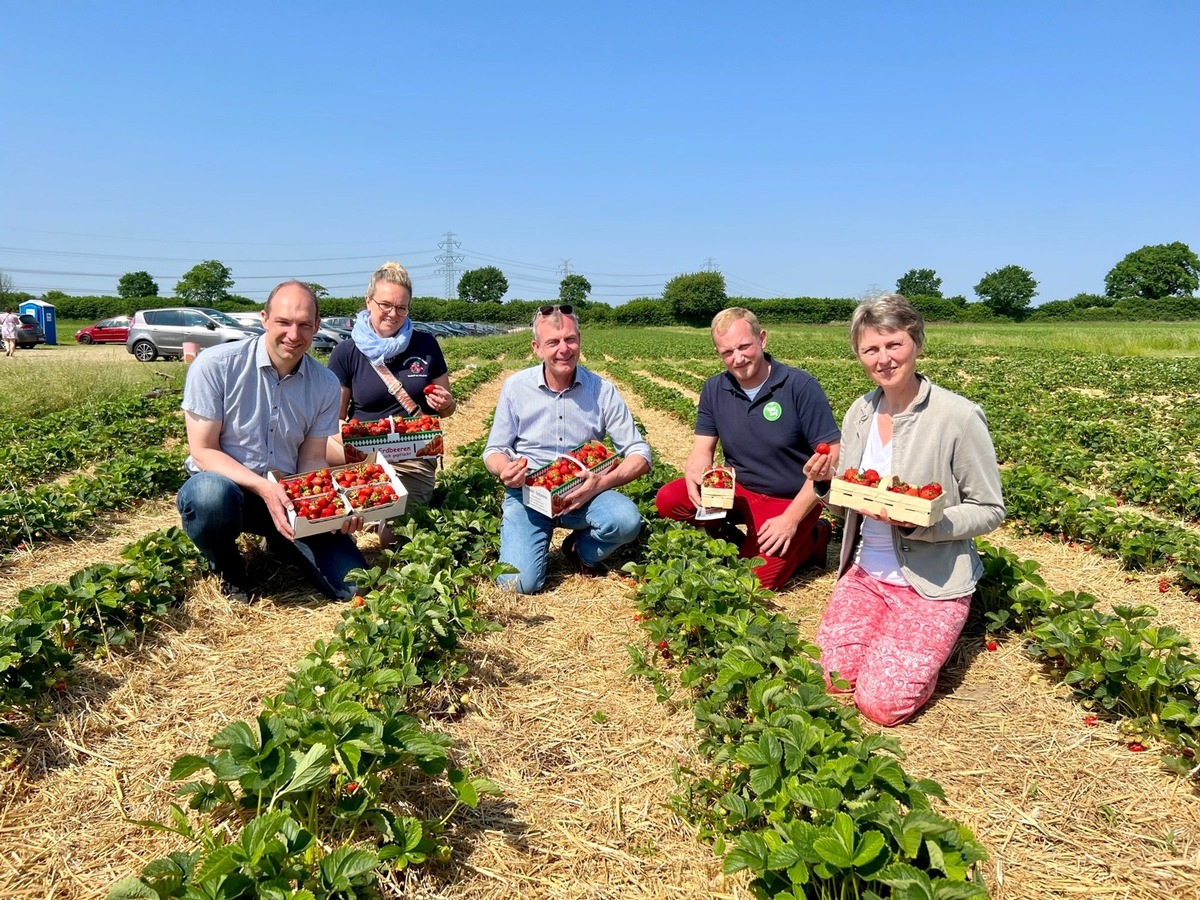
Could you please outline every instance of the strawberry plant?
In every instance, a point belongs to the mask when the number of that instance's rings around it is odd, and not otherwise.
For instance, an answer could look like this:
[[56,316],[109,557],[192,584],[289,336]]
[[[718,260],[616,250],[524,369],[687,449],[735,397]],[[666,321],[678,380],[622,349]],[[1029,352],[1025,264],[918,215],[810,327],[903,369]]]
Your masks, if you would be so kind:
[[700,750],[710,764],[704,774],[681,766],[674,804],[724,856],[724,872],[750,871],[756,896],[863,897],[912,884],[926,885],[929,896],[983,897],[978,865],[986,856],[967,828],[935,813],[930,798],[944,799],[937,783],[907,777],[900,764],[903,755],[897,742],[884,736],[863,737],[855,711],[829,697],[813,646],[800,641],[791,622],[767,610],[750,561],[738,559],[736,549],[695,529],[655,522],[643,562],[624,566],[636,582],[637,617],[656,655],[631,646],[632,674],[650,679],[662,700],[675,696],[676,686],[692,695]]

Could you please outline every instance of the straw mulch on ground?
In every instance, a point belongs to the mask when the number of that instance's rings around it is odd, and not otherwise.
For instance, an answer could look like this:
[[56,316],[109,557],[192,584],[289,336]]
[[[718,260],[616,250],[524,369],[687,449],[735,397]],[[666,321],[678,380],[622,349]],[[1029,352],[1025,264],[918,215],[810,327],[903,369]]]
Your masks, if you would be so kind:
[[[547,592],[519,599],[485,588],[482,605],[505,629],[471,640],[465,714],[439,724],[503,791],[452,824],[453,863],[406,874],[395,895],[426,897],[749,897],[740,880],[720,877],[720,864],[665,805],[675,761],[687,757],[693,744],[690,711],[658,705],[648,687],[624,677],[626,643],[639,642],[627,589],[615,576],[589,581],[568,573],[555,553]],[[124,818],[162,818],[172,795],[165,773],[178,754],[204,751],[208,737],[229,721],[253,716],[315,640],[332,633],[342,610],[282,581],[272,603],[233,609],[206,578],[172,619],[127,656],[95,664],[59,702],[59,714],[34,733],[15,769],[0,774],[0,898],[102,897],[110,883],[176,846],[168,837],[126,823]],[[1181,780],[1160,773],[1154,753],[1130,754],[1110,726],[1085,728],[1082,709],[1010,639],[988,654],[978,628],[964,637],[932,704],[912,722],[892,731],[909,753],[905,766],[915,774],[936,777],[948,792],[946,811],[970,825],[993,856],[987,865],[992,896],[1000,898],[1063,896],[1200,898],[1200,802]],[[1200,632],[1183,597],[1157,594],[1155,579],[1125,577],[1110,560],[1002,532],[994,539],[1043,562],[1043,574],[1054,588],[1088,590],[1102,597],[1152,603],[1189,634]],[[6,598],[21,584],[41,583],[115,553],[130,537],[109,548],[80,543],[76,557],[32,554],[4,574]],[[811,637],[833,583],[832,572],[802,571],[775,602]],[[661,457],[681,467],[692,438],[678,421],[641,404],[629,390],[624,394]],[[478,391],[447,424],[448,450],[478,436],[499,392],[498,379]]]

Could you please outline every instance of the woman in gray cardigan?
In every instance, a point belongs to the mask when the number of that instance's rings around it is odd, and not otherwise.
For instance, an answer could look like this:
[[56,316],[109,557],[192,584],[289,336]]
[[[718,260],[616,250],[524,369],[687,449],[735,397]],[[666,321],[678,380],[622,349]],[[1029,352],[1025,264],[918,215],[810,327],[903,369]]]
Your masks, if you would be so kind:
[[858,305],[851,321],[850,345],[877,388],[854,402],[844,417],[839,458],[813,456],[805,470],[826,496],[831,476],[847,466],[876,470],[885,480],[894,474],[909,484],[939,483],[947,497],[943,519],[923,528],[864,511],[831,506],[830,510],[845,520],[838,579],[815,639],[832,690],[852,690],[857,707],[870,719],[887,727],[905,721],[927,702],[967,618],[971,596],[983,569],[972,540],[997,528],[1006,517],[996,459],[985,416],[977,404],[935,385],[915,370],[924,340],[924,324],[918,311],[903,297],[892,293]]

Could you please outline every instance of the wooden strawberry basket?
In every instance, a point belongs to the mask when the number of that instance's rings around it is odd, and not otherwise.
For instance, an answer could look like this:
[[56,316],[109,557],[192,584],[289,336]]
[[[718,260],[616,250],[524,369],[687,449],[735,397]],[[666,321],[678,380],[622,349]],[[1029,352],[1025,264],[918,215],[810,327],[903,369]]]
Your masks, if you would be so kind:
[[[730,466],[716,466],[706,469],[702,477],[700,493],[702,505],[707,509],[716,508],[729,510],[733,507],[735,494],[736,476],[734,469]],[[725,476],[729,487],[722,487],[711,485],[706,482]]]
[[888,491],[884,485],[874,486],[852,483],[836,476],[832,480],[829,498],[830,504],[852,509],[863,510],[879,515],[885,511],[891,520],[922,526],[932,525],[943,517],[946,501],[944,493],[931,500],[916,496]]

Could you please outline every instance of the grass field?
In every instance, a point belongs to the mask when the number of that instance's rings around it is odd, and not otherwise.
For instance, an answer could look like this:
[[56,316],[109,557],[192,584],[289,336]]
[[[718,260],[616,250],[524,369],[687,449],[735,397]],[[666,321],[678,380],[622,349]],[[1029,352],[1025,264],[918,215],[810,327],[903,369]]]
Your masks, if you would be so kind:
[[[515,601],[483,585],[475,608],[503,628],[465,637],[467,680],[455,689],[452,715],[442,688],[432,722],[456,743],[455,757],[497,783],[502,793],[456,815],[448,827],[449,863],[409,868],[384,883],[385,897],[751,897],[745,875],[721,875],[721,861],[669,803],[677,765],[700,765],[691,709],[683,702],[658,703],[646,682],[626,676],[627,645],[646,648],[629,586],[615,573],[597,581],[575,577],[555,553],[547,592]],[[0,897],[104,897],[110,884],[185,843],[129,821],[167,818],[174,789],[167,775],[176,757],[203,752],[214,733],[237,719],[252,720],[317,641],[329,639],[345,613],[279,572],[267,603],[232,609],[207,577],[195,581],[163,622],[111,656],[82,662],[9,746],[0,780]],[[1156,752],[1130,753],[1133,739],[1167,750],[1162,736],[1130,732],[1129,715],[1107,715],[1065,686],[1060,669],[1030,654],[1030,637],[1017,630],[997,633],[997,651],[987,651],[984,623],[974,620],[964,634],[928,709],[889,733],[906,752],[905,770],[940,781],[947,795],[941,811],[968,826],[990,855],[982,870],[991,897],[1200,898],[1200,802],[1195,781],[1164,770]],[[1009,523],[988,539],[1038,566],[1050,589],[1094,594],[1102,608],[1147,606],[1193,644],[1200,635],[1196,590],[1172,555],[1140,556],[1036,522],[1038,493],[1060,485],[1094,500],[1123,490],[1120,512],[1169,526],[1185,537],[1200,530],[1189,502],[1200,422],[1200,325],[930,326],[923,372],[980,402],[987,413],[1011,495]],[[584,329],[585,362],[617,382],[660,460],[681,467],[692,442],[688,416],[703,378],[719,369],[706,331],[691,329]],[[183,363],[139,364],[121,347],[77,346],[69,342],[0,361],[0,420],[11,422],[182,387]],[[0,610],[12,607],[21,591],[68,579],[85,566],[117,561],[119,548],[144,534],[179,522],[169,493],[108,513],[68,539],[41,540],[0,560]],[[455,384],[490,371],[446,425],[448,464],[483,432],[505,374],[530,364],[528,334],[443,341]],[[870,384],[850,355],[843,326],[769,328],[769,351],[816,374],[828,391],[836,417]],[[834,580],[832,571],[802,570],[769,604],[811,638]],[[420,808],[440,795],[414,784],[395,802]],[[94,470],[88,462],[45,481]],[[370,537],[363,540],[369,560],[382,560]]]

